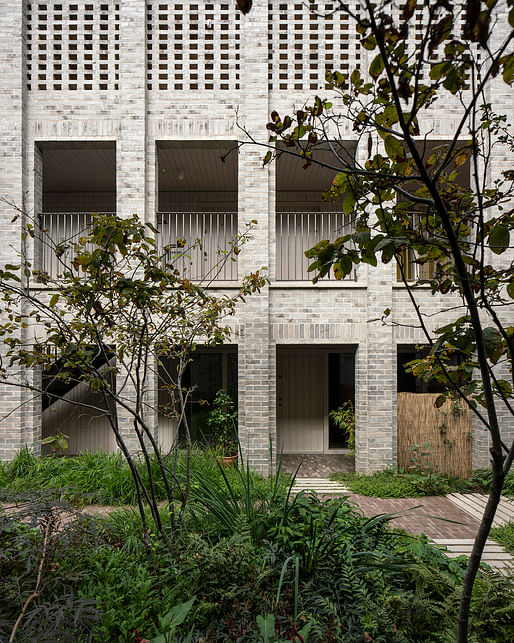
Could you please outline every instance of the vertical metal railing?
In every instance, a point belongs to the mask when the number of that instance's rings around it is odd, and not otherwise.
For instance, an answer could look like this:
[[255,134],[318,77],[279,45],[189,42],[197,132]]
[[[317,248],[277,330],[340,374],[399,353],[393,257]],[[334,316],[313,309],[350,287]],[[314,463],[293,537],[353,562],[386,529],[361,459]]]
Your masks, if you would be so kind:
[[237,212],[167,212],[157,214],[158,241],[159,247],[165,254],[165,261],[174,265],[183,275],[192,280],[211,280],[209,279],[232,281],[237,280],[237,262],[233,261],[235,255],[229,254],[237,234]]
[[[306,281],[312,279],[313,274],[308,272],[308,266],[314,261],[305,257],[305,251],[311,248],[321,240],[326,239],[333,240],[352,231],[352,225],[351,216],[338,212],[277,212],[276,217],[276,279],[286,281]],[[355,271],[351,275],[346,279],[355,279]]]
[[[403,268],[404,275],[407,281],[429,280],[434,277],[436,270],[436,263],[433,261],[428,261],[422,264],[417,262],[417,253],[411,248],[407,247],[401,251],[401,261]],[[430,233],[423,229],[424,215],[415,212],[411,214],[413,228],[419,232],[424,237],[429,237]],[[402,278],[400,267],[397,265],[397,280],[401,282]]]
[[[57,277],[65,272],[66,268],[70,266],[73,258],[73,245],[83,236],[87,236],[91,231],[93,220],[91,212],[60,212],[58,213],[40,213],[39,218],[38,245],[39,267],[53,277]],[[66,247],[63,253],[56,252],[56,246],[61,244]],[[102,214],[114,214],[112,213],[98,213]]]

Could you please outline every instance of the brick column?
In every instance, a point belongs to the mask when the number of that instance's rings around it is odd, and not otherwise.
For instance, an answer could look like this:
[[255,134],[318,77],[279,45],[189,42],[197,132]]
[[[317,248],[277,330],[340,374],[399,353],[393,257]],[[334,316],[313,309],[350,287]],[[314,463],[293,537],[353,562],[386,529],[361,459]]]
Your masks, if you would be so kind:
[[[2,142],[0,153],[0,196],[14,203],[20,208],[25,209],[26,178],[23,171],[26,152],[25,146],[26,137],[24,121],[25,107],[24,36],[24,3],[3,3],[0,13],[0,28],[2,35],[0,46],[0,67],[2,71],[2,93],[0,99],[2,118],[0,122],[0,138]],[[2,401],[0,429],[0,459],[7,459],[13,457],[16,451],[26,445],[37,453],[40,448],[40,432],[39,425],[35,424],[32,412],[27,412],[27,408],[32,409],[32,393],[25,389],[7,385],[0,382],[0,394]],[[8,204],[0,203],[0,227],[2,242],[0,249],[0,265],[7,263],[19,264],[22,247],[21,230],[26,221],[24,216],[19,217],[16,222],[12,221],[15,212]],[[19,368],[13,368],[12,379],[19,383],[27,383],[31,375],[18,375]],[[2,343],[0,353],[4,352]]]
[[[119,83],[120,105],[120,136],[117,142],[116,157],[117,212],[122,218],[137,214],[143,222],[146,214],[146,90],[145,86],[146,66],[145,54],[146,48],[146,3],[137,3],[132,0],[122,0],[120,4],[120,76]],[[131,450],[140,450],[134,430],[132,416],[119,406],[117,411],[120,430]],[[118,390],[124,384],[123,394],[129,401],[134,399],[135,392],[130,379],[126,377],[126,373],[120,372],[117,383]],[[154,425],[152,414],[149,410],[149,422]]]
[[[244,334],[239,344],[239,407],[240,411],[239,434],[243,450],[252,467],[265,473],[269,472],[269,435],[275,443],[275,368],[274,351],[270,344],[269,307],[269,295],[267,287],[261,294],[250,297],[240,310],[244,325]],[[263,149],[249,144],[242,147],[239,157],[239,228],[252,219],[259,221],[250,241],[245,245],[240,256],[239,267],[239,276],[269,266],[269,225],[274,219],[274,213],[270,207],[269,171],[262,165]],[[244,108],[241,115],[245,125],[258,140],[266,140],[265,126],[268,114],[267,63],[267,4],[256,3],[249,14],[242,19],[243,37],[242,51],[244,56],[241,66],[244,71],[242,85],[245,89]]]
[[[394,262],[384,265],[379,261],[377,267],[367,266],[367,308],[366,341],[359,344],[356,356],[356,468],[357,472],[370,472],[387,467],[396,463],[396,370],[395,349],[391,327],[382,325],[381,321],[368,321],[375,319],[380,319],[385,309],[392,307],[392,284],[395,277],[395,266]],[[360,163],[364,164],[367,154],[362,145],[357,151]]]

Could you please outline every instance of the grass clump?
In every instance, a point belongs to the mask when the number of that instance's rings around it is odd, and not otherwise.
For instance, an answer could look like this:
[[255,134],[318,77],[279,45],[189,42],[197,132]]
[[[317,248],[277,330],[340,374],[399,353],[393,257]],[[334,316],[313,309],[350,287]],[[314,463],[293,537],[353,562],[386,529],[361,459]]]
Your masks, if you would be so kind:
[[344,484],[354,493],[366,496],[382,498],[396,498],[419,497],[445,494],[457,491],[463,491],[474,488],[474,483],[469,483],[467,480],[435,473],[409,472],[391,468],[368,475],[343,472],[331,474],[330,479],[338,481]]
[[508,552],[514,555],[514,522],[510,522],[506,524],[492,529],[491,530],[490,535],[492,539],[493,539],[503,546]]
[[[35,456],[26,449],[22,449],[12,461],[0,464],[0,488],[13,493],[34,490],[55,490],[58,497],[74,503],[86,503],[108,505],[135,505],[137,501],[136,492],[131,472],[121,453],[85,453],[72,457],[66,457],[51,455]],[[217,452],[203,449],[193,449],[191,461],[191,471],[201,476],[205,475],[214,480],[221,481],[224,474],[230,480],[235,494],[239,496],[245,493],[236,469],[227,469],[222,473],[218,464]],[[158,501],[166,499],[165,487],[156,462],[152,471]],[[249,472],[257,494],[267,494],[268,482],[257,473]],[[179,453],[177,468],[177,474],[180,481],[185,480],[185,454]],[[136,458],[136,465],[145,484],[148,485],[148,473],[143,461]],[[163,457],[171,470],[173,467],[173,455]],[[281,488],[284,493],[289,478],[282,477]]]
[[[37,457],[24,448],[13,461],[4,464],[3,488],[14,493],[24,491],[57,489],[60,496],[74,502],[82,501],[103,504],[132,504],[136,501],[135,490],[130,470],[121,453],[84,453],[76,457],[43,456]],[[146,473],[140,464],[141,475]]]

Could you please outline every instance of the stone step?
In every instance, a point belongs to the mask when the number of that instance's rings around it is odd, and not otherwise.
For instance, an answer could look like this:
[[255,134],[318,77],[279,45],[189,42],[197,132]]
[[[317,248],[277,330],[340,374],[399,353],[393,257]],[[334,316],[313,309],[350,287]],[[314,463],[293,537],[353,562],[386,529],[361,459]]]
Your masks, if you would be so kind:
[[327,478],[296,478],[292,489],[292,493],[296,494],[302,491],[307,492],[313,492],[318,494],[331,495],[350,495],[351,492],[339,482],[331,480]]
[[[503,573],[514,571],[514,559],[509,553],[504,550],[502,546],[491,540],[487,540],[482,558],[482,561],[486,563],[492,568]],[[439,547],[447,549],[445,552],[448,557],[453,558],[463,555],[470,557],[474,541],[473,539],[454,539],[442,538],[433,540]]]
[[[487,503],[488,495],[475,493],[470,494],[452,493],[445,497],[464,511],[476,519],[481,520],[484,511]],[[493,527],[501,526],[509,522],[514,521],[514,502],[509,498],[502,496],[493,521]]]

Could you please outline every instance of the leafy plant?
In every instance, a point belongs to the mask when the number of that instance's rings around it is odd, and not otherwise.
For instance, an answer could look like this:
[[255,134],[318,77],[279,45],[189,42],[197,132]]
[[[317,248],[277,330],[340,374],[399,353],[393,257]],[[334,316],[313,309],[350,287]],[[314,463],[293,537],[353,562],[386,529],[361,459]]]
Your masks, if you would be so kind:
[[[489,468],[487,469],[478,469],[473,471],[469,479],[472,484],[485,491],[489,491],[493,481],[493,470]],[[514,497],[514,472],[509,472],[505,477],[503,489],[502,491],[504,495]]]
[[336,427],[345,433],[348,448],[353,452],[355,449],[355,415],[353,405],[351,401],[347,400],[339,406],[337,410],[330,411],[329,416],[334,423]]
[[[151,639],[151,643],[172,643],[175,639],[175,634],[176,630],[183,622],[185,620],[191,609],[195,600],[195,596],[185,603],[181,603],[171,608],[167,614],[159,617],[159,626],[162,632],[163,633]],[[192,636],[192,632],[184,639],[184,643],[190,643]]]
[[491,538],[499,543],[510,553],[514,556],[514,522],[510,522],[506,524],[498,527],[493,528],[491,531]]
[[[95,602],[88,597],[81,597],[78,588],[82,571],[76,568],[64,569],[60,560],[69,556],[79,548],[79,543],[90,528],[87,519],[76,515],[72,522],[73,511],[42,492],[29,495],[10,495],[9,502],[16,510],[0,512],[0,573],[2,580],[0,584],[0,641],[65,641],[70,643],[85,639],[98,631],[100,614]],[[0,501],[7,500],[2,494]]]
[[237,435],[237,418],[238,416],[234,401],[224,390],[219,390],[216,394],[213,403],[213,407],[208,416],[207,423],[212,435],[215,444],[221,451],[224,456],[230,456],[236,453],[238,448]]
[[256,620],[262,643],[276,643],[282,641],[295,641],[297,637],[299,642],[307,643],[309,632],[313,623],[306,624],[299,632],[294,623],[290,624],[286,632],[282,632],[279,624],[274,615],[270,613],[265,616],[258,615]]
[[58,453],[59,449],[64,453],[68,448],[69,445],[68,440],[69,436],[66,435],[61,432],[55,434],[41,440],[41,445],[49,445],[53,453]]

